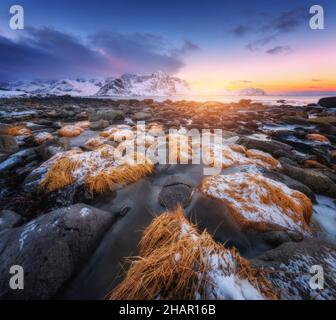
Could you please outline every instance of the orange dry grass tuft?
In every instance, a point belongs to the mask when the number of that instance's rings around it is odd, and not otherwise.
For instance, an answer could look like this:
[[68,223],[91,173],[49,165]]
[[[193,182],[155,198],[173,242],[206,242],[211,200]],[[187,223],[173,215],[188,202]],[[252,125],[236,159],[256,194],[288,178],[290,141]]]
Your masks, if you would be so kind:
[[100,136],[92,138],[91,138],[86,141],[85,143],[85,147],[89,149],[94,149],[103,145],[108,141],[102,137],[98,137]]
[[101,193],[111,191],[114,189],[114,184],[122,185],[126,185],[137,181],[153,172],[153,165],[147,161],[145,164],[138,164],[132,165],[124,164],[109,170],[105,170],[94,175],[88,175],[85,181],[86,185],[92,193]]
[[324,136],[320,134],[307,134],[306,137],[306,139],[313,141],[323,142],[325,143],[329,143],[330,141]]
[[304,167],[307,168],[312,168],[323,169],[327,169],[328,167],[322,164],[315,160],[305,160],[303,164]]
[[80,127],[79,127],[72,125],[67,125],[58,130],[59,135],[63,137],[74,137],[79,135],[85,130]]
[[224,255],[231,255],[236,262],[235,266],[228,264],[223,272],[246,279],[267,298],[272,299],[277,298],[272,289],[271,285],[265,278],[263,273],[252,268],[248,261],[240,257],[236,251],[227,249],[222,245],[216,243],[206,231],[201,234],[197,233],[196,228],[187,221],[180,207],[174,212],[168,212],[154,219],[150,226],[145,231],[139,245],[140,256],[134,259],[126,277],[112,293],[110,297],[111,300],[140,300],[157,299],[168,300],[172,299],[187,300],[192,300],[199,296],[203,299],[211,298],[209,291],[216,290],[216,285],[207,274],[212,267],[207,258],[207,254]]
[[135,138],[135,134],[132,130],[126,129],[116,129],[115,131],[108,136],[108,138],[110,141],[114,141],[119,142],[127,140],[132,140]]
[[[284,230],[293,228],[293,226],[300,226],[301,233],[310,232],[308,227],[313,209],[311,201],[308,197],[301,192],[289,189],[286,193],[283,188],[287,187],[259,175],[243,174],[244,180],[238,180],[242,178],[235,175],[223,177],[210,177],[203,180],[201,186],[201,191],[206,195],[212,198],[221,200],[227,205],[232,215],[243,229],[253,229],[261,231],[278,230]],[[293,225],[284,224],[278,224],[279,216],[274,212],[279,212],[284,217],[289,217]],[[216,179],[220,180],[217,183]]]
[[[39,185],[45,192],[50,192],[76,182],[80,184],[85,184],[92,193],[100,193],[114,190],[114,184],[125,185],[134,182],[153,172],[154,166],[144,155],[135,153],[130,159],[126,158],[118,160],[114,159],[114,148],[109,145],[105,145],[99,147],[93,151],[87,152],[80,152],[77,150],[70,151],[55,156],[43,165],[49,168],[46,175]],[[135,158],[140,162],[134,162]]]
[[84,129],[86,129],[90,127],[90,121],[80,121],[76,123],[75,124],[74,126]]
[[313,209],[311,201],[307,196],[302,193],[298,191],[293,191],[291,195],[286,194],[279,186],[275,186],[270,184],[265,180],[261,180],[251,176],[250,183],[256,183],[263,187],[267,190],[266,194],[260,194],[260,200],[265,204],[270,205],[275,205],[280,208],[285,212],[291,211],[294,212],[293,218],[298,221],[303,217],[308,226]]
[[113,183],[111,180],[109,173],[108,173],[104,171],[92,176],[88,176],[86,179],[85,183],[88,187],[91,193],[102,193],[110,191],[113,191],[114,187]]
[[270,154],[257,150],[250,149],[250,150],[245,149],[243,146],[235,144],[223,145],[223,146],[214,144],[216,145],[206,146],[208,147],[203,146],[202,154],[203,162],[210,166],[220,166],[224,169],[230,167],[234,165],[254,165],[261,166],[267,168],[273,169],[279,166],[278,160],[274,159]]
[[294,197],[300,201],[301,207],[298,212],[302,212],[304,220],[308,226],[310,224],[310,220],[313,212],[313,206],[311,200],[304,194],[298,191],[294,191],[293,194]]
[[274,158],[270,155],[264,152],[258,150],[250,149],[246,151],[247,158],[248,157],[252,159],[256,159],[260,160],[265,163],[269,164],[270,166],[275,167],[279,165],[279,161]]
[[111,134],[110,130],[105,130],[107,131],[103,131],[99,133],[100,136],[106,138],[110,136]]
[[73,183],[75,179],[72,173],[77,168],[82,164],[78,161],[74,161],[66,157],[64,157],[55,163],[49,170],[47,174],[40,184],[41,189],[48,193],[64,187]]
[[230,149],[231,149],[236,152],[238,152],[244,154],[246,153],[246,148],[244,146],[236,144],[231,144],[229,145]]
[[5,129],[5,133],[6,135],[15,136],[27,136],[31,135],[32,132],[31,129],[28,128],[24,126],[16,126]]

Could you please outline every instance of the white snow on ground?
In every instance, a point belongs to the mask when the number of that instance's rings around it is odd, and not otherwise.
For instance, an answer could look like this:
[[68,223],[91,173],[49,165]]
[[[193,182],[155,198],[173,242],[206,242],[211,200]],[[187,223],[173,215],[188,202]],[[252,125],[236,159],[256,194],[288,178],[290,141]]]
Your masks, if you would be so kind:
[[271,139],[268,135],[260,133],[256,133],[248,136],[246,137],[254,139],[256,140],[265,141],[270,141]]
[[[204,253],[200,255],[207,266],[209,266],[209,270],[205,274],[199,273],[198,278],[199,283],[195,286],[199,288],[202,281],[206,281],[205,294],[207,299],[216,300],[264,300],[266,299],[258,288],[257,288],[247,279],[241,278],[237,273],[237,262],[233,254],[229,249],[219,250],[206,247],[202,247]],[[189,223],[181,223],[181,233],[180,238],[189,237],[194,241],[196,246],[201,245],[198,242],[202,236],[198,234],[194,228]],[[181,253],[176,253],[174,258],[177,263],[181,260]],[[195,300],[201,300],[201,294],[197,290],[195,294]]]
[[302,292],[303,292],[312,299],[317,300],[324,299],[328,300],[336,298],[332,294],[332,290],[329,289],[326,284],[323,290],[319,291],[311,288],[310,283],[312,276],[310,272],[311,267],[315,265],[322,265],[327,266],[328,270],[323,271],[327,272],[329,277],[332,279],[332,274],[336,274],[336,258],[335,254],[329,251],[322,251],[318,258],[301,254],[296,254],[285,264],[281,264],[277,270],[272,274],[271,280],[275,287],[282,289],[283,298],[287,300],[302,300]]
[[20,252],[23,249],[25,242],[29,236],[37,227],[37,224],[36,226],[35,221],[31,221],[24,227],[22,232],[21,233],[19,240],[20,248]]
[[214,300],[218,299],[223,300],[264,300],[265,298],[258,289],[253,286],[247,279],[241,279],[238,275],[234,273],[236,265],[236,263],[230,251],[226,250],[223,254],[211,253],[205,256],[210,263],[210,269],[207,275],[209,279],[209,283],[206,289],[208,298]]
[[92,210],[88,208],[85,207],[80,210],[80,215],[81,217],[85,217],[91,214],[92,212]]
[[328,240],[336,244],[336,206],[335,199],[320,195],[316,195],[317,204],[313,205],[314,212],[313,217],[319,224],[323,232],[321,236],[324,236]]
[[[115,149],[109,145],[103,145],[98,149],[91,151],[84,152],[77,149],[73,149],[62,153],[58,153],[44,163],[32,172],[43,172],[46,168],[47,170],[42,176],[40,182],[45,178],[48,171],[52,166],[63,158],[66,158],[73,162],[79,164],[71,172],[75,182],[79,185],[84,184],[87,177],[94,177],[99,174],[105,172],[109,172],[113,169],[123,165],[127,165],[131,167],[137,165],[136,161],[131,157],[122,157],[119,159],[115,159]],[[137,153],[137,160],[145,162],[146,157],[141,153]]]
[[207,165],[219,167],[226,168],[230,167],[234,165],[255,165],[270,169],[280,167],[280,163],[269,154],[261,151],[252,149],[248,150],[241,146],[236,144],[233,142],[236,137],[226,140],[222,145],[210,142],[209,146],[203,146],[202,155],[203,163]]
[[25,95],[25,93],[23,92],[18,91],[14,90],[1,90],[0,88],[0,98],[7,98],[12,97]]
[[34,111],[16,111],[10,112],[4,111],[0,111],[0,116],[8,116],[9,118],[12,117],[22,116],[29,115],[33,115],[37,113]]
[[[269,185],[280,189],[286,195],[292,198],[297,205],[301,205],[300,199],[295,197],[295,191],[287,187],[286,185],[267,178],[259,174],[253,175],[246,173],[234,173],[236,174],[221,176],[213,176],[206,179],[202,186],[202,192],[207,195],[213,198],[227,201],[231,207],[239,213],[247,222],[266,223],[281,227],[291,231],[297,231],[305,235],[309,234],[308,228],[304,221],[303,216],[299,219],[294,211],[289,206],[286,211],[276,203],[262,201],[262,197],[268,197],[269,192],[273,192],[267,189],[257,181],[265,182]],[[252,176],[254,180],[251,180]]]

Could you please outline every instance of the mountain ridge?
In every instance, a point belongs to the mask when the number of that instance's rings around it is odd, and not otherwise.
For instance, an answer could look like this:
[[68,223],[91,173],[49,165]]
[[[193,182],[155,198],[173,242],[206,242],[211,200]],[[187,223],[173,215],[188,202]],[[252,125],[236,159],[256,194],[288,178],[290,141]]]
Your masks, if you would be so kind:
[[[125,73],[119,77],[95,78],[86,78],[50,80],[17,81],[0,85],[0,96],[4,97],[23,96],[57,96],[68,95],[72,96],[119,97],[130,97],[135,96],[144,97],[148,96],[155,97],[159,97],[185,95],[199,95],[199,93],[190,89],[188,82],[177,77],[171,76],[159,71],[147,75]],[[236,90],[231,90],[225,89],[217,93],[217,95],[238,96],[263,96],[267,95],[265,91],[259,88],[244,88]]]
[[54,95],[89,96],[166,96],[187,94],[191,92],[188,83],[184,80],[170,76],[160,71],[147,75],[125,74],[117,78],[110,77],[105,79],[99,78],[83,79],[85,78],[54,80],[46,80],[18,81],[4,84],[0,86],[0,91],[5,96],[7,91],[12,97],[16,91],[18,96],[25,95],[35,95],[50,96]]

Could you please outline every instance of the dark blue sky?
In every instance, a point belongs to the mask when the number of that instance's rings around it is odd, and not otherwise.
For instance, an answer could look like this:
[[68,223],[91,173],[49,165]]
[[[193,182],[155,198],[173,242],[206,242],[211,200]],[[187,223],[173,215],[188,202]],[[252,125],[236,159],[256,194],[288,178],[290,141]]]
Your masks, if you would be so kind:
[[[119,1],[78,0],[66,1],[19,0],[14,3],[24,6],[26,30],[13,32],[8,28],[9,8],[14,1],[0,0],[0,80],[32,78],[52,78],[86,76],[99,76],[118,75],[125,72],[147,73],[160,69],[169,73],[184,75],[188,78],[196,78],[196,66],[210,62],[239,57],[243,59],[256,58],[257,53],[260,62],[270,56],[287,56],[312,44],[336,47],[332,46],[336,38],[336,1],[326,0],[311,1],[303,0],[263,0],[255,1],[243,0],[227,1],[223,0],[163,1],[144,0],[140,1],[129,0]],[[322,4],[325,10],[326,30],[316,33],[309,29],[309,7],[314,4]]]

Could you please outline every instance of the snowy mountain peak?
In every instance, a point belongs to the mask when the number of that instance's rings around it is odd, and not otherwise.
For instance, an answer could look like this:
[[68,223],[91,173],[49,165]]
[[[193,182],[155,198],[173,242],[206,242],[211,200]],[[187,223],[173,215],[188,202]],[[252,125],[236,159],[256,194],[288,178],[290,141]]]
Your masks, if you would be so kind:
[[157,71],[149,75],[142,75],[124,74],[119,78],[109,81],[97,92],[96,96],[167,96],[184,94],[188,94],[190,90],[187,82],[178,78],[169,76],[161,71]]
[[18,96],[24,94],[29,95],[61,95],[84,96],[167,96],[183,94],[187,94],[189,90],[187,82],[175,77],[169,76],[161,71],[157,71],[150,75],[145,75],[125,74],[118,78],[94,79],[77,78],[77,79],[50,80],[18,81],[2,85],[2,89],[15,95],[16,91]]

